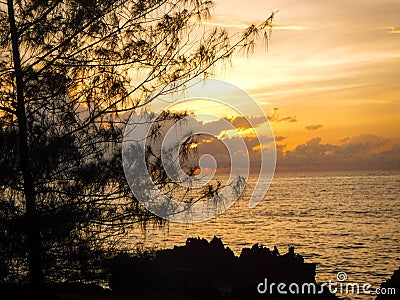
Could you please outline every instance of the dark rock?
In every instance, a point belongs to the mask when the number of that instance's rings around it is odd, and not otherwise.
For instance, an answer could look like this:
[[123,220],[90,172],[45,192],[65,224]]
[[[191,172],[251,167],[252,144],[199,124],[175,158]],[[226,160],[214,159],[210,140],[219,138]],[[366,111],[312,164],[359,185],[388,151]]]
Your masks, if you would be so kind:
[[119,294],[136,294],[139,298],[166,299],[155,295],[173,295],[190,299],[338,299],[326,290],[321,294],[294,295],[289,293],[285,295],[279,294],[275,288],[272,293],[260,294],[256,287],[267,279],[269,283],[297,283],[300,287],[304,283],[314,283],[318,292],[320,286],[316,284],[315,279],[316,265],[312,263],[305,263],[303,257],[295,253],[294,248],[290,248],[288,253],[281,255],[276,247],[273,251],[261,245],[256,244],[251,248],[244,248],[239,257],[235,256],[232,250],[224,246],[220,238],[214,237],[209,243],[206,239],[196,238],[190,238],[186,240],[186,245],[169,249],[156,251],[153,255],[135,257],[135,256],[122,255],[115,258],[112,263],[110,285],[113,291]]
[[389,300],[400,299],[400,268],[396,270],[395,270],[391,278],[382,283],[379,290],[379,294],[377,295],[376,300]]
[[38,299],[45,300],[89,300],[93,299],[100,300],[112,299],[111,291],[94,284],[74,283],[53,283],[49,284],[46,284],[39,289],[33,289],[29,285],[7,284],[0,285],[0,291],[1,299],[8,300],[8,299],[13,300]]

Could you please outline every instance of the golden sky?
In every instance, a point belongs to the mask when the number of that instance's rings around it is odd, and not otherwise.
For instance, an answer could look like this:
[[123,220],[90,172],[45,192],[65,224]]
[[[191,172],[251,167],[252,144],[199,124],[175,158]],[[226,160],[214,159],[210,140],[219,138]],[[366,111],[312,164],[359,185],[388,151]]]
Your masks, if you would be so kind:
[[318,138],[321,145],[347,145],[350,141],[363,145],[368,144],[369,152],[388,150],[400,142],[400,56],[400,1],[394,0],[374,1],[370,0],[334,1],[300,0],[254,0],[250,1],[234,0],[216,0],[213,16],[209,23],[226,27],[231,32],[239,31],[247,25],[264,19],[273,11],[279,10],[276,16],[268,52],[262,47],[262,41],[251,58],[236,56],[233,60],[234,68],[218,73],[216,77],[237,85],[252,95],[269,115],[274,111],[280,114],[282,121],[271,122],[281,151],[296,151],[296,147],[307,145],[307,141]]
[[[400,76],[400,0],[340,0],[330,1],[308,0],[215,0],[215,8],[210,19],[202,24],[206,26],[217,26],[226,28],[229,33],[236,37],[252,23],[260,23],[272,13],[277,11],[268,50],[261,39],[252,56],[234,55],[233,67],[217,69],[215,76],[242,89],[254,98],[268,116],[273,130],[277,147],[277,167],[283,170],[364,169],[377,169],[400,168]],[[190,102],[189,107],[176,107],[188,111],[204,113],[220,112],[220,117],[227,118],[233,125],[235,115],[212,105],[199,102]],[[246,144],[255,146],[251,129],[247,135],[247,127],[240,133],[246,137]],[[218,147],[213,141],[203,146],[204,152],[214,152]],[[216,122],[208,127],[218,126]],[[257,127],[266,126],[264,122]],[[225,157],[222,152],[216,154]]]
[[251,58],[240,57],[234,58],[234,68],[217,76],[238,85],[246,90],[267,110],[278,107],[287,113],[297,117],[297,122],[275,125],[277,131],[287,135],[299,135],[297,139],[311,137],[317,134],[304,129],[310,125],[322,125],[318,132],[324,139],[338,141],[349,135],[357,135],[371,133],[392,138],[400,138],[397,122],[400,118],[400,32],[400,1],[309,1],[259,1],[217,0],[212,22],[229,26],[248,24],[266,17],[269,12],[278,10],[275,21],[276,27],[273,31],[269,49],[267,53],[260,47]]

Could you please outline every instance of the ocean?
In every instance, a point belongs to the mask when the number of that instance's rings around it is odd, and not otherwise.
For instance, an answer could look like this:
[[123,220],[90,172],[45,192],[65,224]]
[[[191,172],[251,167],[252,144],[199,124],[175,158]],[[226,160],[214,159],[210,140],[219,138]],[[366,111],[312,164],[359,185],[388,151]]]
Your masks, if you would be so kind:
[[[163,228],[149,226],[144,230],[133,231],[130,240],[133,245],[148,248],[170,248],[176,245],[183,245],[188,237],[202,237],[210,240],[213,236],[217,236],[238,255],[243,247],[250,247],[255,243],[263,244],[271,249],[276,245],[282,254],[291,246],[309,262],[317,263],[317,282],[322,283],[331,281],[338,283],[337,272],[344,272],[348,275],[346,283],[371,284],[369,291],[373,291],[396,270],[400,267],[400,171],[342,171],[340,172],[298,172],[276,173],[269,190],[261,203],[253,209],[248,208],[248,200],[258,177],[254,174],[249,177],[246,189],[240,199],[230,208],[221,215],[208,221],[194,224],[186,224],[170,223]],[[336,294],[345,299],[375,299],[371,295],[359,294]]]

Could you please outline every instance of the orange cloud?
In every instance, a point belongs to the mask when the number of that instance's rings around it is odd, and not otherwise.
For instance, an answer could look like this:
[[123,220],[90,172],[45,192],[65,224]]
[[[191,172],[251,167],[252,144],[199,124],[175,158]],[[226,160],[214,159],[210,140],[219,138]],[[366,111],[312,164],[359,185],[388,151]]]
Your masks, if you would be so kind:
[[393,34],[399,34],[400,32],[400,28],[398,27],[388,27],[387,30],[388,33]]
[[[236,128],[239,130],[244,130],[259,126],[260,125],[266,121],[264,117],[251,117],[253,116],[247,117],[240,116],[236,116],[232,118],[224,118],[228,121]],[[251,124],[249,123],[250,121],[251,123]],[[253,126],[250,125],[253,124]]]
[[319,124],[317,125],[310,125],[305,127],[306,130],[313,131],[317,130],[323,127],[323,126]]

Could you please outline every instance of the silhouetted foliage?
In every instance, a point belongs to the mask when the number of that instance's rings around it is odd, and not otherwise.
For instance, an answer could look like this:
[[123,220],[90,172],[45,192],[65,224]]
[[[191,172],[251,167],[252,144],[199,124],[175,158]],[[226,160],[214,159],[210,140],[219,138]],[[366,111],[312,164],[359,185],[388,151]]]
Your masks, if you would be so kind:
[[[153,99],[147,97],[156,89],[181,80],[185,81],[197,76],[209,76],[218,61],[228,62],[235,50],[251,50],[258,33],[269,29],[273,16],[261,24],[251,26],[239,37],[231,38],[224,29],[216,28],[203,31],[200,20],[208,17],[213,4],[209,1],[173,0],[129,1],[125,0],[67,1],[8,0],[0,2],[0,146],[0,226],[0,282],[26,282],[28,273],[31,284],[39,286],[46,280],[73,280],[88,281],[102,277],[102,259],[118,245],[119,238],[124,235],[130,226],[137,223],[162,222],[141,207],[128,188],[121,166],[121,144],[123,127],[130,112],[137,111]],[[178,120],[183,115],[166,113],[159,120],[160,124],[167,120]],[[164,175],[155,178],[160,186],[169,182]],[[160,167],[155,159],[149,163],[155,174]]]

